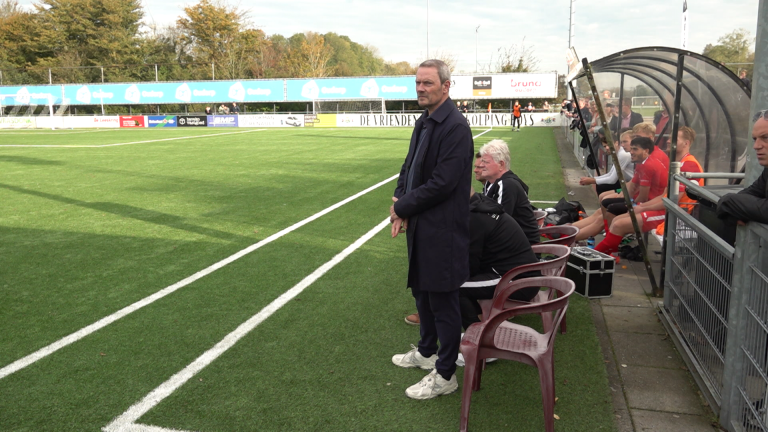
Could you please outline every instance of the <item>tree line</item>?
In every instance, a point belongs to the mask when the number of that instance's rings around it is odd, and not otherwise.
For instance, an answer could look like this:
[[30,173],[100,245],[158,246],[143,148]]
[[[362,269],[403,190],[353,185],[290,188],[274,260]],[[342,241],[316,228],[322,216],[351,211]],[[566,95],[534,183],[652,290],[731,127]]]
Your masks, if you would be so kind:
[[415,74],[415,66],[405,61],[389,62],[383,60],[375,47],[354,42],[349,37],[331,32],[322,34],[312,32],[298,33],[286,38],[280,34],[266,35],[261,29],[250,27],[246,12],[216,0],[202,0],[198,3],[184,8],[184,13],[174,24],[160,28],[143,24],[144,14],[140,0],[39,0],[31,11],[21,8],[15,0],[0,0],[0,68],[4,85],[61,83],[165,81],[228,79],[288,78]]

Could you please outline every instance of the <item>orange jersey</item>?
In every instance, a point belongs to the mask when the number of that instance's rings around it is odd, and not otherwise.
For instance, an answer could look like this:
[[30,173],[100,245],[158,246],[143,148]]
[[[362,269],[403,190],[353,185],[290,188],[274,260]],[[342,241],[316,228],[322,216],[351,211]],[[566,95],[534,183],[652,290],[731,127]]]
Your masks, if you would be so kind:
[[520,108],[521,106],[516,104],[516,105],[513,106],[513,115],[516,117],[520,117],[521,115]]
[[[681,172],[704,172],[701,166],[694,156],[687,154],[681,159]],[[685,191],[685,185],[680,185],[678,204],[682,209],[686,210],[689,214],[693,211],[696,201],[690,198]],[[656,228],[656,233],[663,236],[664,230],[664,224],[662,223]],[[693,182],[698,182],[692,179]]]

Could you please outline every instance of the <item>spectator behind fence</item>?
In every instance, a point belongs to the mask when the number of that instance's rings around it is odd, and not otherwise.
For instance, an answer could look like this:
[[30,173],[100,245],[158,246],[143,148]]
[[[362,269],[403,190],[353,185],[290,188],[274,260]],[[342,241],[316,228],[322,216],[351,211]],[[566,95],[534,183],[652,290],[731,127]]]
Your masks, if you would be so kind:
[[616,130],[620,128],[634,127],[635,125],[643,123],[643,118],[641,114],[631,110],[631,100],[623,100],[622,106],[621,115],[615,118],[615,120],[608,126],[612,130]]
[[756,153],[759,164],[764,167],[761,175],[753,184],[736,194],[728,194],[720,199],[717,206],[717,216],[724,219],[734,218],[741,224],[751,221],[768,224],[768,118],[766,118],[766,109],[757,113],[752,132],[754,143],[753,147]]
[[232,105],[231,113],[238,115],[239,115],[240,111],[239,107],[238,107],[237,103],[233,102]]

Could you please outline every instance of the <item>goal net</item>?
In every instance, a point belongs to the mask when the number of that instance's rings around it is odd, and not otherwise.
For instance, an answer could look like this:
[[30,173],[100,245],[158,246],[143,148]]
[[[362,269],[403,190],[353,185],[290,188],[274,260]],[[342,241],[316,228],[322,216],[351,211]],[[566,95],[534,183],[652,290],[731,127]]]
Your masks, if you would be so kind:
[[313,114],[334,114],[357,113],[380,114],[386,114],[386,107],[384,99],[379,98],[375,99],[347,99],[325,100],[313,100]]

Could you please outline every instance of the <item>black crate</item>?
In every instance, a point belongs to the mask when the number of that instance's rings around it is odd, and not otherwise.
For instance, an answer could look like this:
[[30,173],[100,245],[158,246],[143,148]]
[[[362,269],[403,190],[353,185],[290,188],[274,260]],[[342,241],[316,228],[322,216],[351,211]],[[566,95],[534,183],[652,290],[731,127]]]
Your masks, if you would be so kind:
[[615,261],[613,257],[586,247],[573,247],[567,264],[565,277],[576,283],[576,292],[583,296],[590,298],[603,298],[612,296],[612,285],[615,268]]

